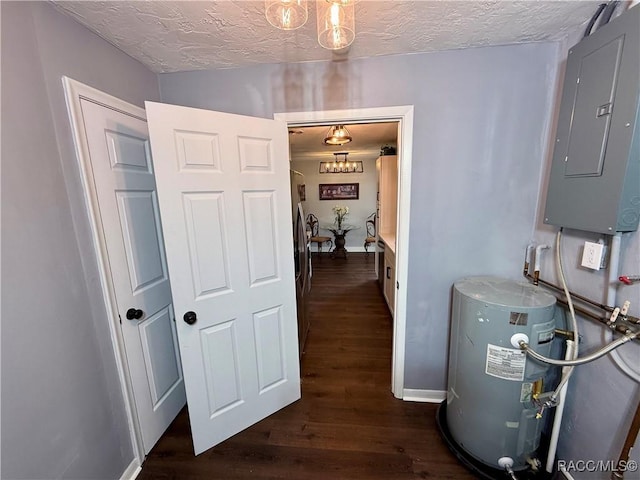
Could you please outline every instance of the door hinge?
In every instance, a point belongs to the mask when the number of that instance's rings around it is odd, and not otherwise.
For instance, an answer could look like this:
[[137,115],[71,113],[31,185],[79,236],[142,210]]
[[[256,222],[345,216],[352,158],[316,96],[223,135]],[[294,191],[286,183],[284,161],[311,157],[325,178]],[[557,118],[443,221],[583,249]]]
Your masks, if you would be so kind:
[[396,282],[396,289],[399,289],[399,282]]
[[118,314],[119,320],[119,322],[122,326],[122,322],[120,314]]

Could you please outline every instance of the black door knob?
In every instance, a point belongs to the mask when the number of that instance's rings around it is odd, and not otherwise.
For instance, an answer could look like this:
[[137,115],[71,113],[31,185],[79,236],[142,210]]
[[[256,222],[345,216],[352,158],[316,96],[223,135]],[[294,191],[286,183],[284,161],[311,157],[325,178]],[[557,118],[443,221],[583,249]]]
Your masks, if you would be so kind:
[[127,310],[126,314],[126,318],[129,320],[139,319],[143,316],[144,312],[139,309],[131,308]]
[[189,311],[184,314],[183,318],[186,323],[192,326],[195,322],[196,324],[197,317],[196,313],[192,311]]

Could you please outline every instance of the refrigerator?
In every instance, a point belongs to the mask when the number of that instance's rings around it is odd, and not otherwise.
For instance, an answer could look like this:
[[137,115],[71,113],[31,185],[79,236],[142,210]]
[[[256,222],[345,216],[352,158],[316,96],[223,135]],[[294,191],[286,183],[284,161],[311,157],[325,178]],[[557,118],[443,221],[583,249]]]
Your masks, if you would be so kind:
[[311,287],[312,269],[311,271],[310,240],[311,233],[308,229],[303,206],[305,199],[305,190],[304,177],[301,173],[290,170],[293,221],[292,230],[293,234],[296,298],[299,344],[299,355],[303,354],[307,335],[310,326],[308,312],[308,299]]

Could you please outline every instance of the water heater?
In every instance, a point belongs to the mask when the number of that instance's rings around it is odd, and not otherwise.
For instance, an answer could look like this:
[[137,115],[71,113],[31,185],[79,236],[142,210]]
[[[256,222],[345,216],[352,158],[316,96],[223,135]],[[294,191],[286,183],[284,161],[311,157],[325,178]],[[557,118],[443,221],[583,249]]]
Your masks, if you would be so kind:
[[446,409],[446,426],[452,441],[465,454],[487,466],[502,470],[505,457],[513,461],[513,470],[520,470],[529,466],[530,459],[535,458],[541,437],[542,421],[537,417],[538,409],[532,398],[537,392],[541,392],[549,367],[530,358],[518,348],[518,340],[523,339],[542,355],[549,356],[555,328],[555,297],[529,284],[495,277],[484,276],[464,278],[454,284]]

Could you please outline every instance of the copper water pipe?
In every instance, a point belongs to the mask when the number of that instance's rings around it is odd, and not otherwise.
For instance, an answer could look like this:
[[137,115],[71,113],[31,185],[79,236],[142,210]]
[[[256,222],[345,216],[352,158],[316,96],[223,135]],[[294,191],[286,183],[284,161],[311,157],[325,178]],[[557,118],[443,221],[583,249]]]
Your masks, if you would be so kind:
[[[599,308],[608,312],[614,311],[611,307],[596,303],[579,295],[569,292],[572,298],[576,298],[596,308]],[[587,316],[606,324],[608,320],[597,316],[597,315],[580,308],[574,305],[574,309]],[[640,324],[640,318],[629,315],[626,315],[625,320],[631,323]],[[563,293],[564,295],[564,291],[558,287],[539,278],[539,282],[546,286],[549,286]],[[567,302],[559,299],[557,300],[567,306]],[[526,277],[531,279],[531,275]]]
[[[595,302],[588,298],[573,292],[569,292],[572,298],[578,299],[595,307],[603,310],[611,313],[614,309],[614,307]],[[564,294],[564,289],[550,282],[541,279],[538,275],[537,282],[554,289]],[[537,280],[530,275],[526,275],[526,279],[527,278],[531,280]]]
[[639,400],[633,419],[628,432],[617,463],[618,469],[612,473],[611,478],[613,480],[619,480],[624,478],[624,473],[628,464],[631,450],[633,447],[636,439],[640,430],[640,400]]
[[[536,286],[540,283],[553,289],[559,292],[564,293],[564,289],[561,287],[540,278],[540,272],[535,270],[533,276],[529,274],[529,262],[525,260],[523,271],[524,277],[533,282]],[[613,307],[595,302],[588,298],[570,291],[569,293],[572,298],[576,298],[595,307],[599,308],[608,312],[612,312],[615,308]]]
[[[534,285],[543,284],[543,285],[553,289],[558,292],[564,294],[564,289],[552,283],[542,279],[539,276],[539,272],[535,271],[533,276],[528,273],[529,263],[525,261],[524,270],[524,275],[528,280],[532,281]],[[614,307],[595,302],[588,298],[570,291],[569,293],[571,297],[607,312],[613,312]],[[596,315],[579,308],[574,309],[588,317],[599,321],[605,324],[607,320],[601,318]],[[640,324],[640,319],[633,316],[627,316],[626,318],[630,323]]]

